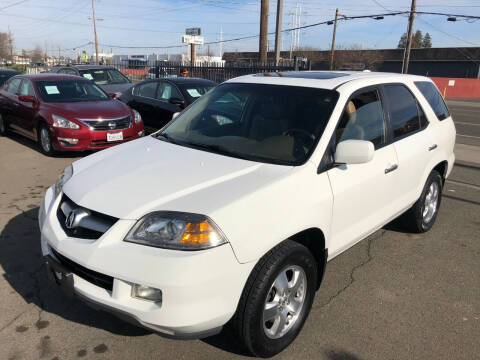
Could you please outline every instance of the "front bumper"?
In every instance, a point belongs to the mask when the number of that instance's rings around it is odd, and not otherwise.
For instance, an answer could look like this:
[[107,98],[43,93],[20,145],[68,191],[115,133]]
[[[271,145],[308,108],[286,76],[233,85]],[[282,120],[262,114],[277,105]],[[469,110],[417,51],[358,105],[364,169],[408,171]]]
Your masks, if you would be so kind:
[[[197,338],[213,335],[234,315],[242,290],[255,263],[240,264],[235,257],[232,249],[228,244],[204,251],[180,251],[160,249],[124,242],[123,239],[136,220],[120,220],[97,240],[80,239],[67,237],[59,223],[56,214],[60,197],[53,199],[53,186],[47,192],[39,213],[42,253],[50,263],[57,262],[54,251],[85,268],[113,277],[113,287],[111,291],[95,285],[72,272],[72,293],[95,308],[100,308],[136,324],[173,338]],[[162,290],[163,296],[161,304],[151,302],[131,297],[131,288],[133,284],[140,284],[157,288]]]
[[[55,150],[60,151],[75,151],[98,150],[103,149],[136,139],[145,135],[143,122],[126,129],[107,131],[92,131],[83,126],[80,130],[64,129],[51,127],[52,139],[52,144]],[[111,142],[107,141],[107,133],[118,133],[122,132],[123,140]],[[73,145],[61,140],[62,138],[73,139],[78,139],[77,143]]]

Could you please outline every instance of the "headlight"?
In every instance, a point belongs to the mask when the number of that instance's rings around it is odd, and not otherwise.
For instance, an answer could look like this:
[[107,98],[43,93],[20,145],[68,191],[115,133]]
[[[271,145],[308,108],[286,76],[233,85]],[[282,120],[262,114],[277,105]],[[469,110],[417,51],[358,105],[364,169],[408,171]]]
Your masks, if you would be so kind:
[[142,122],[142,118],[139,112],[134,109],[132,109],[132,110],[134,114],[135,123],[138,124]]
[[59,177],[55,185],[55,189],[54,190],[55,194],[55,198],[59,195],[62,190],[64,185],[73,175],[73,166],[69,165],[62,173]]
[[69,120],[57,115],[53,114],[52,116],[53,122],[53,126],[59,128],[78,129],[81,127],[77,124]]
[[199,250],[211,248],[223,244],[227,242],[225,237],[212,221],[208,217],[200,215],[175,212],[155,212],[147,215],[140,219],[130,231],[124,241],[162,248],[184,250]]

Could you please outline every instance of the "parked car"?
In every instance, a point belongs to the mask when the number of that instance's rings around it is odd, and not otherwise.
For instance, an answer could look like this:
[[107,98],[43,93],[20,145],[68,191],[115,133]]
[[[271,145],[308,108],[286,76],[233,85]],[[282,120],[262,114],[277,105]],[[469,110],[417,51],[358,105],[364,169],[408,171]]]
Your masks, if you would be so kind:
[[102,149],[143,136],[144,128],[140,114],[123,103],[113,99],[104,91],[92,82],[82,77],[69,75],[53,74],[48,73],[35,75],[20,75],[10,78],[0,90],[0,134],[4,135],[7,131],[13,131],[37,141],[43,153],[51,155],[58,151],[77,151]]
[[137,84],[129,90],[122,94],[119,99],[140,113],[146,125],[157,129],[162,127],[172,119],[173,114],[181,111],[217,84],[207,79],[192,78],[176,77],[153,80],[147,80]]
[[20,74],[19,72],[15,70],[7,69],[0,68],[0,87],[11,77]]
[[327,262],[400,215],[410,231],[426,232],[434,225],[440,205],[443,185],[454,165],[455,126],[436,86],[426,77],[394,74],[326,72],[287,72],[244,76],[223,83],[191,105],[162,130],[151,136],[88,156],[67,167],[56,184],[48,189],[40,210],[41,248],[51,277],[68,293],[74,293],[87,302],[170,337],[203,337],[217,333],[229,320],[239,339],[254,355],[268,357],[280,352],[297,337],[310,311],[315,293],[321,284]]
[[60,66],[52,68],[50,72],[62,74],[77,75],[93,81],[109,94],[114,94],[118,97],[119,96],[133,85],[129,79],[119,71],[113,67],[100,65],[73,65],[69,66]]

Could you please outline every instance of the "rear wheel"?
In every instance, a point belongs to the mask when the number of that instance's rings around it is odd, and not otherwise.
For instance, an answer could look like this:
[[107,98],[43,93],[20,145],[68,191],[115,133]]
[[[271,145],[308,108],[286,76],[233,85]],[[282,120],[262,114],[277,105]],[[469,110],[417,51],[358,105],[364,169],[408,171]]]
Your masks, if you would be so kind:
[[5,136],[7,131],[7,126],[5,120],[2,115],[1,113],[0,115],[0,136]]
[[402,220],[406,228],[413,232],[422,233],[430,230],[435,222],[437,216],[441,201],[443,182],[441,175],[435,170],[433,170],[428,177],[421,195],[415,204],[403,215]]
[[278,353],[288,346],[296,338],[303,326],[311,308],[316,287],[317,277],[317,268],[315,260],[310,251],[302,245],[290,240],[286,240],[265,255],[255,267],[246,284],[236,313],[232,321],[234,327],[243,343],[252,354],[262,357],[270,357]]
[[50,132],[48,128],[45,124],[41,124],[39,128],[38,135],[38,142],[41,150],[44,154],[49,156],[53,156],[55,152],[52,145],[52,141]]

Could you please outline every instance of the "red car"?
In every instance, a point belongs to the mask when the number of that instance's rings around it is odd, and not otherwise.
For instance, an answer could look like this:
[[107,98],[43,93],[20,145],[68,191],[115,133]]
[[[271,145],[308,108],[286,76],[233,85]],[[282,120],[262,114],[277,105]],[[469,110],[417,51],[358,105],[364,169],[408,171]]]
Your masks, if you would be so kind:
[[113,99],[93,82],[78,76],[54,74],[41,74],[37,75],[20,75],[10,78],[0,89],[0,135],[10,130],[38,141],[42,152],[50,156],[56,151],[77,151],[101,149],[144,136],[144,126],[140,114],[118,100]]

